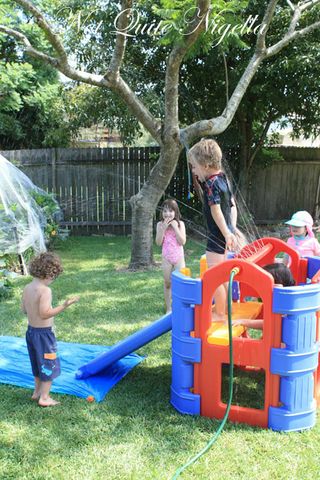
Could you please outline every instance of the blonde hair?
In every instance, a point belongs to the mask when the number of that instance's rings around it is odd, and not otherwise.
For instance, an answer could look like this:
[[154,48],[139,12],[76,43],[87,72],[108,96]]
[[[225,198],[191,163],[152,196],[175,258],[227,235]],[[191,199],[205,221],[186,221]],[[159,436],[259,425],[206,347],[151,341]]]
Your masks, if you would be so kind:
[[203,138],[192,147],[189,152],[189,156],[201,166],[208,166],[217,170],[221,169],[222,152],[219,145],[215,140],[211,139],[207,139]]

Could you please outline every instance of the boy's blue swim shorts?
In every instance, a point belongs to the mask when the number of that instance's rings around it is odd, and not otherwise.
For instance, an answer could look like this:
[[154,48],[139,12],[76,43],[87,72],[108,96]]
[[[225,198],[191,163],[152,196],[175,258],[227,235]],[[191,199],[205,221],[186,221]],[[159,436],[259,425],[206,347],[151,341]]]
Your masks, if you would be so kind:
[[40,378],[41,381],[51,381],[58,376],[61,374],[60,366],[60,361],[57,355],[57,343],[52,327],[38,328],[34,328],[29,325],[26,334],[26,341],[31,364],[33,376]]

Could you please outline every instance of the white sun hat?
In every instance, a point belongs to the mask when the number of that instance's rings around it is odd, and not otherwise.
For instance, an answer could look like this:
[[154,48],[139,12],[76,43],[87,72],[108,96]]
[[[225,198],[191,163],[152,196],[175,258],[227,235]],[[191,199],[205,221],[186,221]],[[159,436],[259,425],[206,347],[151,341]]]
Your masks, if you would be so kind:
[[311,215],[306,211],[299,211],[295,213],[294,213],[289,221],[285,222],[288,225],[296,227],[306,227],[307,229],[308,235],[312,237],[314,236],[312,229],[313,223],[313,219]]

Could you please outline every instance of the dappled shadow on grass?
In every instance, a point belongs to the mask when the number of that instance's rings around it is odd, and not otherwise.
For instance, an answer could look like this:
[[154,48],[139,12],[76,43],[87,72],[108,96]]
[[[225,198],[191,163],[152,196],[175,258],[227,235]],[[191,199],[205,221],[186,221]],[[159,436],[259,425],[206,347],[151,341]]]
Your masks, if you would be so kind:
[[[180,415],[169,403],[171,377],[171,365],[150,366],[147,360],[124,378],[108,395],[105,401],[99,404],[89,404],[83,400],[63,395],[54,395],[63,403],[55,409],[41,409],[29,400],[31,391],[15,388],[0,386],[1,438],[8,467],[3,478],[20,478],[16,473],[15,468],[24,473],[26,479],[45,478],[48,467],[53,478],[63,478],[134,478],[169,478],[178,466],[200,450],[218,429],[220,421],[196,416]],[[254,454],[253,463],[261,461],[261,453],[276,452],[279,434],[245,425],[227,423],[217,445],[194,470],[195,474],[209,461],[220,467],[225,455],[234,455],[235,479],[243,466],[239,449],[248,456],[246,464]],[[301,435],[281,436],[282,450],[278,452],[277,463],[286,444],[299,451],[302,441],[307,447],[309,434],[305,432]],[[134,476],[127,472],[125,465],[129,454],[130,462],[137,462],[137,470]],[[89,461],[91,474],[86,476],[84,472]],[[153,476],[146,475],[153,469],[158,473]],[[102,463],[105,471],[98,474]],[[199,475],[193,478],[212,478]],[[238,435],[241,445],[237,443]],[[36,475],[35,468],[40,469]],[[118,473],[114,477],[112,471]]]
[[[87,272],[95,270],[99,271],[104,270],[110,271],[115,270],[122,274],[131,275],[139,272],[133,272],[127,269],[130,263],[131,245],[131,239],[120,237],[107,238],[103,237],[70,237],[66,242],[58,246],[57,253],[61,256],[66,268],[71,270],[74,265],[78,269],[79,260],[81,263],[80,270]],[[205,252],[205,248],[195,243],[189,239],[185,251],[187,264],[193,266],[195,275],[199,274],[199,264],[200,258]],[[160,248],[154,246],[155,267],[152,267],[150,271],[161,271],[161,257]],[[72,251],[72,256],[69,255]]]
[[[11,462],[24,464],[27,472],[30,468],[27,458],[44,459],[49,451],[51,457],[60,457],[60,462],[86,456],[87,451],[93,448],[102,451],[116,451],[126,448],[126,444],[132,446],[143,443],[143,454],[145,461],[150,462],[159,457],[159,448],[161,444],[161,455],[165,461],[166,456],[180,450],[184,443],[177,442],[177,435],[183,432],[188,437],[195,427],[194,420],[184,419],[173,410],[169,403],[170,366],[144,369],[138,375],[127,376],[121,387],[114,390],[102,404],[88,404],[84,400],[55,395],[64,403],[54,409],[41,409],[29,400],[30,391],[10,388],[10,402],[1,402],[4,413],[1,422],[3,432],[10,424],[10,430],[19,432],[11,443]],[[186,446],[190,440],[186,440]]]
[[[84,237],[72,237],[59,246],[58,252],[62,257],[65,269],[64,273],[52,284],[54,306],[62,302],[67,296],[80,295],[80,302],[72,307],[56,318],[56,323],[61,334],[60,339],[79,342],[88,342],[88,335],[92,342],[104,343],[105,331],[99,332],[99,325],[111,324],[118,323],[126,328],[126,324],[136,324],[136,329],[142,328],[145,322],[150,323],[163,315],[163,282],[161,268],[157,271],[141,272],[116,272],[117,267],[129,260],[129,252],[130,240],[125,238]],[[13,299],[0,304],[0,334],[25,334],[21,326],[27,320],[20,310],[21,293],[24,285],[30,281],[30,277],[21,281]],[[112,340],[117,338],[112,333]],[[118,340],[124,336],[119,334]]]
[[[42,475],[23,478],[45,478],[45,472],[50,463],[49,457],[57,466],[61,462],[72,462],[72,458],[84,455],[87,447],[101,439],[101,434],[110,434],[109,428],[103,428],[104,421],[108,424],[108,415],[104,415],[104,409],[96,410],[97,415],[93,414],[93,408],[84,400],[63,396],[55,396],[64,403],[52,409],[42,409],[29,400],[32,391],[18,389],[10,390],[10,403],[3,401],[1,411],[7,412],[2,416],[1,423],[2,436],[8,430],[7,438],[14,438],[6,442],[12,444],[6,454],[6,462],[10,461],[7,474],[1,478],[22,478],[18,476],[14,477],[9,476],[10,470],[17,463],[26,474],[32,472],[36,466],[37,462],[41,462],[43,468]],[[16,430],[17,434],[12,437],[12,432]],[[72,470],[76,473],[76,464]]]
[[[210,432],[218,426],[219,422],[204,418],[180,415],[170,404],[171,365],[163,365],[155,367],[149,367],[145,364],[138,367],[122,380],[108,395],[105,401],[99,404],[89,404],[81,399],[56,394],[54,397],[62,401],[61,405],[53,409],[41,409],[35,403],[30,401],[31,390],[1,386],[1,411],[3,412],[1,420],[2,431],[8,423],[13,429],[15,424],[20,432],[15,441],[15,454],[23,458],[26,437],[35,429],[42,438],[41,442],[46,442],[50,445],[53,438],[59,445],[58,450],[68,456],[78,448],[82,448],[106,434],[109,442],[113,444],[134,440],[134,434],[142,428],[144,438],[153,444],[158,440],[162,442],[162,450],[187,447],[194,429],[199,429],[203,432]],[[29,453],[36,454],[40,438],[35,438],[34,452],[30,452],[31,446],[27,445]],[[175,438],[177,434],[183,434],[178,448]],[[229,424],[226,430],[236,428]],[[165,430],[166,440],[161,437]],[[7,389],[9,395],[3,393]],[[251,427],[241,426],[246,429]]]
[[161,315],[156,316],[151,312],[146,312],[143,306],[135,311],[132,311],[129,303],[127,316],[122,311],[121,318],[117,309],[89,308],[82,308],[77,315],[76,313],[69,317],[59,317],[56,322],[57,334],[60,340],[84,343],[95,343],[103,345],[111,345],[121,340],[154,323]]

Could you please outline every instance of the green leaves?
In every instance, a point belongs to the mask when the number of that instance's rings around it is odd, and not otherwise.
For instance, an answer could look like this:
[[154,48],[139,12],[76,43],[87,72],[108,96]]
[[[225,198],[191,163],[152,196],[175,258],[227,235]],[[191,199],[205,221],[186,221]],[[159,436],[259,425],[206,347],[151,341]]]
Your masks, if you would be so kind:
[[13,296],[13,289],[14,285],[12,281],[11,282],[12,274],[6,268],[6,263],[5,258],[0,258],[0,303],[3,299],[7,299]]
[[0,62],[0,148],[5,149],[32,148],[65,146],[69,144],[71,134],[68,128],[68,122],[65,115],[66,107],[63,86],[55,80],[52,84],[51,73],[47,79],[44,71],[37,70],[34,66],[29,63],[10,62],[10,63]]
[[[173,2],[168,0],[160,0],[160,6],[153,6],[152,10],[162,21],[162,23],[165,27],[165,32],[162,36],[159,41],[163,45],[168,45],[183,39],[200,27],[204,29],[192,51],[188,53],[188,58],[195,56],[201,53],[207,53],[211,48],[221,44],[227,49],[229,41],[234,42],[240,40],[239,30],[244,20],[241,14],[244,8],[248,5],[248,1],[244,0],[240,1],[225,1],[223,0],[212,2],[207,13],[202,14],[194,1],[195,0],[181,0]],[[194,16],[198,21],[199,27],[190,25]],[[239,28],[232,28],[236,26]]]
[[29,63],[22,64],[15,63],[0,63],[0,90],[3,97],[0,106],[0,111],[10,112],[11,111],[19,111],[23,104],[24,95],[26,95],[31,87],[35,76],[33,68]]
[[45,238],[48,245],[58,238],[63,240],[67,237],[69,232],[64,230],[61,230],[59,226],[59,222],[61,215],[61,211],[59,205],[55,199],[53,194],[50,194],[40,190],[31,190],[30,193],[31,197],[35,200],[36,204],[40,207],[46,219],[46,224],[44,228]]

